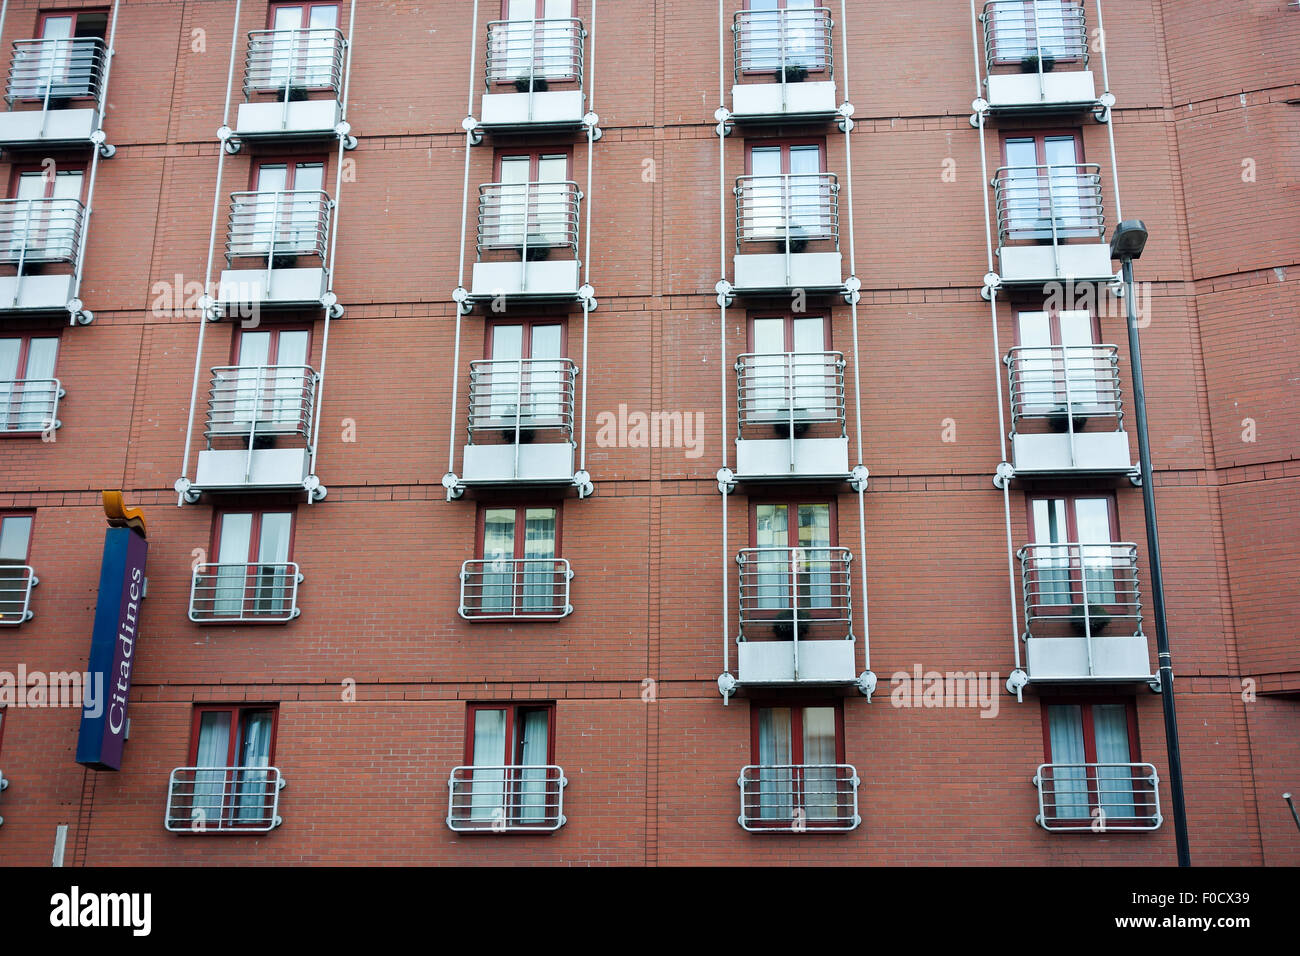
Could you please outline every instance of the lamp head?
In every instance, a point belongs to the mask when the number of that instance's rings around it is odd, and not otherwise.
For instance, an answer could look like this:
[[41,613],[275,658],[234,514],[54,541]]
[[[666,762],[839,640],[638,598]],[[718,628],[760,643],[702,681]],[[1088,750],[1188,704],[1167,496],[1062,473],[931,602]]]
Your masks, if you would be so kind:
[[1112,260],[1135,259],[1140,258],[1148,238],[1148,233],[1144,223],[1140,220],[1126,220],[1118,223],[1110,243],[1110,251]]

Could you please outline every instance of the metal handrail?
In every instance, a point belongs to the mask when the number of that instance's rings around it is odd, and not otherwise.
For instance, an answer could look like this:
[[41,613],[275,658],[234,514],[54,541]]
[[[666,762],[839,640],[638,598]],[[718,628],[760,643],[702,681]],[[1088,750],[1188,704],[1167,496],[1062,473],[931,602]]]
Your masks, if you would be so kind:
[[518,249],[526,257],[530,248],[570,248],[577,255],[580,205],[583,195],[575,181],[550,182],[531,181],[523,183],[489,183],[480,185],[476,250],[481,255],[485,250]]
[[256,93],[279,92],[287,98],[292,91],[326,89],[338,94],[342,86],[344,58],[347,44],[341,31],[335,28],[297,28],[250,31],[245,63],[243,91],[246,98]]
[[32,589],[40,583],[31,565],[0,564],[0,626],[17,626],[32,618],[34,614],[30,608]]
[[1043,829],[1054,832],[1139,832],[1157,830],[1163,821],[1160,809],[1158,773],[1151,763],[1093,763],[1041,763],[1032,781],[1038,791],[1038,813],[1035,820]]
[[0,380],[0,432],[45,432],[60,426],[58,418],[58,403],[66,394],[59,379],[38,379]]
[[858,808],[858,790],[860,779],[854,766],[847,764],[769,764],[744,766],[737,781],[740,791],[740,815],[737,820],[744,830],[755,832],[848,832],[861,824]]
[[268,832],[281,825],[282,819],[278,813],[280,792],[287,784],[275,766],[193,766],[173,768],[169,777],[167,803],[164,820],[165,829],[171,832],[202,834],[230,834]]
[[298,586],[304,579],[296,562],[260,562],[230,563],[199,563],[193,570],[188,619],[197,623],[287,622],[299,616],[300,610],[297,605]]
[[744,353],[735,362],[737,377],[737,421],[740,429],[750,426],[785,426],[792,438],[798,426],[820,423],[834,423],[840,425],[841,437],[846,436],[844,357],[840,351],[812,352]]
[[1101,188],[1100,165],[1079,162],[1075,164],[1050,164],[998,168],[993,182],[1000,243],[1010,240],[1051,240],[1053,244],[1072,238],[1105,238],[1105,219]]
[[784,173],[773,175],[745,175],[737,177],[734,192],[736,199],[736,250],[739,254],[743,242],[779,242],[787,246],[793,242],[829,240],[839,249],[838,179],[834,173]]
[[780,634],[800,641],[803,630],[830,626],[838,636],[852,637],[852,603],[850,575],[851,551],[843,547],[743,548],[737,553],[740,639],[746,640],[745,626],[775,628]]
[[13,42],[13,52],[7,76],[5,99],[11,110],[18,101],[41,101],[43,109],[49,110],[51,100],[99,98],[107,62],[107,44],[102,38],[78,38],[17,40]]
[[1086,15],[1083,4],[1074,0],[1051,0],[1047,2],[1032,0],[990,0],[984,4],[980,19],[983,25],[986,69],[991,70],[1000,65],[1023,62],[1032,57],[1039,72],[1043,71],[1043,61],[1079,61],[1085,69],[1089,59],[1089,44]]
[[779,82],[786,82],[786,67],[800,67],[809,72],[825,72],[827,80],[833,77],[833,21],[828,7],[808,7],[761,11],[741,10],[734,15],[732,29],[734,37],[733,73],[737,82],[746,74],[776,72]]
[[216,438],[238,437],[251,441],[260,436],[295,435],[310,443],[315,391],[319,377],[310,365],[264,365],[260,366],[229,366],[212,368],[205,433],[209,449]]
[[458,832],[546,832],[556,830],[567,822],[563,812],[563,793],[568,783],[561,766],[513,764],[462,766],[454,767],[449,777],[448,828]]
[[1074,420],[1080,418],[1115,418],[1117,431],[1123,428],[1123,407],[1119,368],[1118,347],[1110,344],[1062,346],[1020,346],[1011,348],[1003,359],[1008,371],[1013,437],[1022,419],[1067,419],[1072,433]]
[[225,256],[229,265],[237,257],[273,258],[277,256],[315,255],[325,261],[328,241],[331,200],[327,193],[317,190],[266,190],[237,192],[231,195]]
[[78,200],[69,198],[42,198],[38,199],[0,199],[0,263],[11,264],[22,270],[25,265],[40,263],[76,264],[81,239],[86,207]]
[[1105,631],[1113,620],[1133,621],[1133,635],[1141,635],[1142,612],[1136,545],[1128,542],[1104,543],[1066,542],[1024,545],[1016,554],[1021,563],[1027,640],[1039,636],[1057,636],[1054,625],[1068,624],[1076,633],[1089,639]]
[[568,358],[533,359],[477,360],[470,363],[468,422],[469,441],[473,445],[475,433],[487,431],[513,431],[518,441],[520,431],[559,430],[567,440],[572,440],[574,417],[574,395],[578,366]]
[[495,558],[464,561],[460,573],[460,616],[470,620],[546,620],[563,618],[574,611],[570,601],[570,582],[574,574],[567,560],[559,558]]
[[583,39],[586,35],[581,19],[573,18],[539,18],[531,20],[498,20],[487,23],[487,48],[484,74],[485,84],[489,89],[496,84],[528,80],[530,92],[536,80],[582,82],[584,63]]

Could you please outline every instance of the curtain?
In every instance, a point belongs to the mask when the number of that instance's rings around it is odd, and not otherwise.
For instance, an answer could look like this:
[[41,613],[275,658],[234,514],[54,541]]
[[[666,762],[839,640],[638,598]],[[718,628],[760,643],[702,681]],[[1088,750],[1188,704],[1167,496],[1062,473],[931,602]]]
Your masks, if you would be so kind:
[[791,360],[791,383],[797,420],[801,417],[825,418],[834,414],[837,404],[835,375],[828,369],[824,348],[825,342],[824,321],[822,317],[794,318],[792,325],[793,353]]
[[276,364],[268,373],[266,387],[267,401],[264,412],[265,422],[260,424],[279,433],[291,433],[303,428],[306,411],[304,406],[307,383],[309,333],[304,330],[288,330],[279,332]]
[[237,822],[247,824],[267,824],[272,785],[265,768],[269,766],[270,743],[273,717],[270,711],[255,711],[244,714],[241,730],[243,741],[239,758],[238,785],[236,794],[235,817]]
[[231,723],[231,713],[227,711],[206,711],[201,714],[198,745],[195,758],[196,767],[201,768],[194,771],[193,793],[190,806],[191,819],[196,827],[219,827],[224,821],[225,799]]
[[262,517],[260,538],[258,548],[257,588],[256,607],[259,612],[276,616],[286,611],[289,605],[288,594],[290,569],[285,567],[288,560],[291,525],[291,513],[264,513]]
[[523,609],[530,613],[546,612],[559,610],[556,596],[558,571],[555,559],[555,536],[556,510],[552,508],[530,508],[525,510],[525,527],[523,581]]
[[24,419],[23,398],[23,387],[20,382],[19,360],[23,342],[22,338],[2,338],[0,342],[0,415],[4,415],[0,422],[0,426],[6,430],[20,430]]
[[[252,513],[226,513],[222,517],[219,535],[216,575],[211,593],[212,609],[217,617],[243,617],[249,572],[250,539],[252,526]],[[205,596],[202,589],[198,593],[200,607]]]
[[521,751],[521,761],[523,768],[518,771],[519,778],[518,819],[520,823],[533,824],[546,822],[553,814],[547,803],[547,785],[549,745],[548,712],[544,710],[529,710],[522,714],[523,737]]
[[22,379],[29,384],[20,385],[17,414],[11,427],[26,431],[42,431],[53,426],[52,406],[58,390],[53,383],[58,338],[30,338],[25,372]]
[[524,386],[526,397],[524,412],[526,423],[540,427],[555,427],[563,424],[565,373],[561,352],[562,332],[560,325],[541,325],[532,327],[531,344],[531,360]]
[[[759,713],[759,786],[758,819],[763,820],[790,820],[793,816],[793,784],[790,767],[792,761],[791,748],[791,713],[789,708],[762,708]],[[751,808],[747,803],[746,813],[752,815]]]
[[[1128,712],[1125,704],[1105,704],[1092,706],[1098,764],[1128,764],[1131,760],[1129,741]],[[1121,767],[1097,767],[1097,784],[1099,803],[1108,819],[1130,819],[1136,817],[1132,769]]]
[[1052,769],[1044,772],[1050,773],[1051,786],[1046,791],[1044,801],[1046,818],[1060,820],[1089,818],[1089,804],[1085,761],[1082,713],[1080,705],[1050,705],[1048,709]]
[[1028,600],[1036,600],[1040,606],[1057,606],[1070,605],[1072,598],[1072,586],[1070,578],[1071,557],[1067,541],[1066,501],[1062,499],[1037,499],[1032,502],[1034,543],[1038,545],[1059,545],[1059,547],[1039,547],[1035,549],[1032,567],[1036,588],[1032,588]]
[[838,798],[835,765],[837,761],[836,745],[835,712],[833,707],[808,707],[803,709],[803,801],[809,821],[835,820],[837,816]]
[[506,761],[506,711],[502,709],[476,709],[475,714],[473,746],[473,768],[471,774],[468,807],[463,800],[457,805],[457,817],[475,822],[492,823],[495,819],[504,822],[506,809],[505,772],[501,767]]

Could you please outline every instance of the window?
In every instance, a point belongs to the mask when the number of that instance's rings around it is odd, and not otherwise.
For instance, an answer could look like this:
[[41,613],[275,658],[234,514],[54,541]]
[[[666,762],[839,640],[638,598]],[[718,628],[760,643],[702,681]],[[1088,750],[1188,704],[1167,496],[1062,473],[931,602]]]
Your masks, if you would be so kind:
[[554,506],[484,506],[479,513],[480,556],[484,563],[478,609],[482,614],[519,615],[557,613],[563,610],[565,567],[557,558],[559,535],[559,509]]
[[277,710],[270,706],[205,706],[196,708],[189,760],[195,769],[192,800],[187,808],[197,828],[242,827],[265,829],[271,825],[278,779],[266,771],[273,763]]
[[59,390],[54,374],[59,338],[53,335],[9,335],[0,337],[0,433],[38,433],[53,428]]
[[[494,40],[493,59],[493,75],[501,78],[501,82],[514,82],[527,89],[526,81],[533,78],[560,81],[577,79],[575,68],[581,37],[571,19],[575,17],[574,0],[503,0],[501,7],[502,19],[509,22],[492,34]],[[533,79],[534,89],[545,89],[544,85],[538,87]],[[533,25],[534,18],[544,22]]]
[[780,433],[787,433],[792,411],[796,437],[806,429],[810,421],[823,421],[838,410],[837,377],[827,360],[829,325],[826,316],[799,314],[757,315],[751,319],[749,333],[750,367],[742,398],[747,405],[747,413],[761,420],[771,420]]
[[496,825],[555,828],[559,817],[559,773],[551,768],[554,763],[554,704],[530,702],[526,704],[471,704],[468,709],[465,762],[472,769],[453,800],[452,815],[469,824],[489,827]]
[[339,7],[337,3],[272,3],[269,8],[267,28],[277,31],[271,40],[267,78],[272,86],[303,90],[333,88],[335,81],[335,59],[341,52],[336,45],[339,20]]
[[832,615],[836,604],[842,602],[842,572],[831,550],[835,545],[833,501],[792,501],[787,502],[756,502],[752,504],[751,547],[755,549],[753,570],[744,572],[754,583],[758,595],[753,604],[761,612],[767,611],[777,623],[792,618],[791,583],[797,591],[800,618]]
[[1038,65],[1028,60],[1042,54],[1044,70],[1050,69],[1049,63],[1083,59],[1086,55],[1085,43],[1084,14],[1081,4],[1073,0],[1017,0],[1017,2],[998,2],[989,8],[987,29],[993,38],[993,63],[998,64],[1021,63],[1036,70]]
[[0,625],[19,625],[27,618],[31,587],[34,579],[28,561],[30,542],[34,521],[34,513],[8,513],[0,515]]
[[[832,235],[830,207],[830,185],[825,175],[825,141],[765,142],[751,146],[747,154],[747,176],[742,182],[739,199],[742,209],[742,238],[749,240],[784,240],[788,229],[792,243],[803,243],[811,239],[827,238]],[[800,246],[791,251],[803,251]]]
[[90,41],[106,39],[109,14],[106,10],[62,10],[38,15],[37,36],[39,43],[15,43],[11,95],[16,99],[45,99],[48,93],[52,106],[62,105],[52,101],[96,96],[103,49]]
[[[1089,410],[1102,411],[1101,385],[1095,349],[1099,336],[1095,317],[1087,310],[1020,310],[1017,315],[1017,358],[1015,368],[1021,387],[1024,405],[1020,414],[1065,418],[1067,385],[1074,416],[1086,415]],[[1108,394],[1107,403],[1114,405]]]
[[496,170],[498,186],[495,223],[489,210],[485,234],[490,245],[512,247],[520,246],[545,247],[566,245],[576,233],[576,214],[570,207],[571,154],[567,150],[550,148],[534,150],[513,150],[497,153]]
[[1048,773],[1049,786],[1044,791],[1044,812],[1051,821],[1090,820],[1104,813],[1107,825],[1122,825],[1151,817],[1153,809],[1152,791],[1145,775],[1131,765],[1140,760],[1135,701],[1131,698],[1063,699],[1043,701],[1042,708],[1046,762],[1053,766]]
[[1005,220],[1009,237],[1016,239],[1047,240],[1095,236],[1099,228],[1096,191],[1098,177],[1084,166],[1081,140],[1077,131],[1006,135],[1003,141],[1005,175],[999,213]]
[[255,330],[239,329],[235,346],[234,367],[218,372],[217,400],[213,409],[213,429],[219,434],[268,436],[290,434],[308,434],[310,430],[312,372],[310,368],[310,332],[309,328],[269,327],[264,325]]
[[52,167],[14,167],[8,194],[14,202],[5,203],[0,213],[0,254],[6,262],[24,266],[50,262],[75,262],[82,215],[81,203],[85,178],[84,166],[76,164],[60,164]]
[[757,770],[757,800],[748,800],[745,809],[755,825],[789,825],[799,810],[810,828],[843,820],[852,799],[851,785],[837,772],[837,766],[845,763],[843,712],[838,702],[770,705],[757,703],[751,707],[751,759]]
[[751,14],[742,20],[742,32],[736,41],[742,45],[742,61],[745,71],[751,73],[779,71],[782,67],[801,67],[810,72],[824,70],[822,24],[822,11],[816,9],[826,5],[816,0],[746,0],[745,7]]
[[1075,496],[1031,496],[1028,500],[1033,545],[1032,572],[1037,585],[1037,602],[1045,607],[1078,605],[1074,614],[1081,616],[1085,591],[1089,608],[1116,605],[1122,597],[1117,594],[1117,585],[1128,592],[1128,581],[1117,581],[1117,572],[1122,573],[1114,544],[1118,531],[1113,498],[1109,496]]
[[560,428],[568,421],[566,402],[565,324],[551,319],[530,321],[503,321],[492,323],[488,329],[490,365],[486,373],[490,405],[488,417],[493,426],[508,430],[511,442],[517,418],[521,428]]
[[326,164],[323,160],[266,160],[254,166],[250,187],[254,192],[239,197],[234,219],[243,226],[239,252],[246,255],[269,254],[284,256],[323,254],[327,218],[323,188]]
[[215,537],[213,551],[217,558],[215,582],[209,599],[214,616],[221,619],[256,620],[260,618],[280,620],[292,612],[296,593],[296,568],[290,565],[293,533],[293,511],[224,511],[215,515]]

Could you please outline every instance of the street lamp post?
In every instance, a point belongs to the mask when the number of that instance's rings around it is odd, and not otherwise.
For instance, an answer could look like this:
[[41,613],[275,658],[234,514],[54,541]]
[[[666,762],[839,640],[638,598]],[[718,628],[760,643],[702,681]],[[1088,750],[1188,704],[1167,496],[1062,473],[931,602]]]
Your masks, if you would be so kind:
[[1174,694],[1172,666],[1164,600],[1162,568],[1158,535],[1142,366],[1136,311],[1132,260],[1140,257],[1148,237],[1147,229],[1141,220],[1126,220],[1118,224],[1110,244],[1111,257],[1121,262],[1127,313],[1128,335],[1134,394],[1133,399],[1139,448],[1141,483],[1151,578],[1152,601],[1157,641],[1158,669],[1168,756],[1169,785],[1179,866],[1190,866],[1190,855]]

